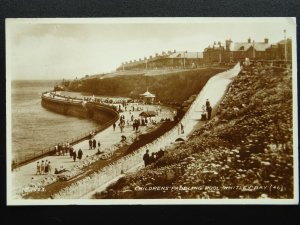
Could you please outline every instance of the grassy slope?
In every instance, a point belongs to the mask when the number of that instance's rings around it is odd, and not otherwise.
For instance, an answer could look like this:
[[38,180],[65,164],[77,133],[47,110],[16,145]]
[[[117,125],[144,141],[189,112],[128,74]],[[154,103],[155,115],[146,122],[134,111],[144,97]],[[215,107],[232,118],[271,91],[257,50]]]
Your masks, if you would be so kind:
[[[135,173],[122,178],[107,188],[108,192],[96,193],[95,198],[262,198],[266,197],[273,198],[293,198],[293,163],[292,140],[292,79],[290,73],[258,66],[243,70],[233,82],[218,109],[217,114],[213,119],[193,134],[190,140],[170,152],[154,164]],[[144,187],[169,186],[174,188],[164,191],[134,191],[137,186]],[[203,190],[174,190],[181,185],[188,188],[195,187]],[[233,111],[234,107],[238,107],[240,111]]]
[[190,97],[190,96],[199,92],[205,84],[209,78],[220,72],[224,71],[225,69],[209,68],[207,69],[201,69],[174,73],[163,75],[152,76],[134,75],[125,75],[116,77],[101,79],[97,78],[80,80],[76,80],[67,85],[70,91],[75,91],[90,92],[97,95],[112,96],[117,96],[138,98],[140,94],[145,92],[148,87],[150,92],[154,93],[159,100],[165,103],[177,102],[181,103]]

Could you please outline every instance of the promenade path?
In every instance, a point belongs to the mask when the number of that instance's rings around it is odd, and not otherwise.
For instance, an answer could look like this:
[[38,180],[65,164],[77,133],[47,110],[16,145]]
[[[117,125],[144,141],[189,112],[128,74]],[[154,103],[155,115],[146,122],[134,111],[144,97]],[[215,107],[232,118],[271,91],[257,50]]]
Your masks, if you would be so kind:
[[[74,162],[72,158],[67,154],[64,156],[57,156],[59,155],[48,156],[25,165],[20,167],[12,172],[9,171],[10,176],[8,180],[8,189],[11,193],[13,198],[19,198],[18,195],[23,187],[27,186],[31,183],[39,182],[49,175],[36,175],[36,166],[38,161],[41,163],[42,160],[46,161],[47,160],[51,162],[51,174],[54,174],[55,167],[60,170],[62,166],[65,169],[70,169],[75,166],[79,162],[78,159]],[[113,130],[113,126],[108,127],[104,130],[94,136],[94,137],[98,144],[99,140],[101,144],[100,150],[102,151],[121,141],[121,136],[124,135],[127,137],[134,133],[132,126],[126,125],[122,134],[117,124],[115,131]],[[120,113],[120,116],[123,115],[125,116],[125,121],[130,120],[131,114],[135,118],[139,118],[139,114],[143,111],[153,111],[157,110],[157,106],[153,105],[138,105],[144,109],[141,111],[127,111]],[[81,148],[83,152],[83,158],[93,155],[97,152],[97,148],[92,150],[89,149],[89,144],[87,139],[72,146],[76,152]],[[164,118],[173,118],[173,111],[168,107],[162,106],[158,106],[163,110],[158,114],[157,119]],[[147,132],[147,128],[141,125],[139,129],[141,133]]]
[[201,114],[203,111],[202,107],[205,106],[206,100],[208,99],[213,109],[214,110],[222,98],[226,93],[226,89],[231,82],[233,77],[239,74],[240,67],[238,63],[236,66],[229,70],[223,72],[209,79],[209,80],[199,94],[190,108],[188,117],[182,119],[181,123],[183,124],[184,128],[184,134],[180,137],[186,138],[193,133],[193,132],[198,126],[201,118]]
[[[200,121],[201,117],[202,110],[203,104],[204,106],[208,98],[214,111],[225,94],[229,84],[231,83],[233,78],[240,72],[240,67],[238,63],[236,66],[231,69],[218,74],[210,79],[209,80],[200,92],[195,100],[184,117],[181,121],[184,127],[184,134],[181,134],[180,129],[174,138],[172,135],[171,138],[165,137],[164,147],[169,147],[174,144],[175,138],[182,137],[180,138],[186,139],[206,121]],[[110,181],[100,186],[94,190],[85,194],[81,196],[81,199],[91,199],[96,192],[100,192],[105,190],[109,185],[124,175],[120,175]],[[131,172],[136,171],[144,167],[144,163],[142,160],[138,164],[132,165],[131,169],[126,172]],[[176,127],[172,129],[178,129]],[[156,149],[159,149],[158,146]],[[160,147],[164,146],[159,146]]]
[[[201,116],[202,106],[205,105],[206,99],[209,99],[211,106],[215,107],[224,95],[228,86],[234,77],[239,73],[240,69],[238,63],[235,67],[229,70],[218,74],[214,77],[210,78],[193,103],[184,117],[181,121],[184,127],[184,135],[179,130],[174,137],[173,133],[170,137],[165,138],[164,146],[169,146],[174,142],[177,137],[187,138],[192,134],[194,130],[198,128]],[[43,179],[44,175],[35,175],[36,167],[36,161],[20,168],[18,171],[13,172],[11,180],[13,183],[13,194],[23,185],[32,182],[32,179]],[[116,128],[114,132],[112,127],[108,127],[108,128],[96,135],[95,139],[101,141],[101,148],[103,149],[110,146],[115,143],[119,142],[121,139],[120,129]],[[46,160],[51,161],[52,168],[59,168],[62,164],[66,169],[70,168],[75,164],[69,156],[48,156],[42,160]],[[89,150],[88,141],[83,141],[74,146],[75,150],[82,149],[84,156],[95,154],[97,150]],[[142,167],[142,158],[140,162],[132,166],[129,171],[138,170]],[[123,134],[126,135],[133,134],[132,127],[126,127]],[[104,189],[111,181],[94,190],[93,193]],[[86,194],[81,198],[91,198],[92,192]],[[125,119],[129,118],[129,112],[125,112]],[[163,110],[163,112],[167,113],[171,116],[171,112],[167,110]],[[156,150],[163,146],[157,146]],[[114,176],[112,180],[117,179]],[[148,108],[149,111],[154,109]],[[172,129],[177,129],[177,126]],[[134,113],[140,113],[140,111]],[[134,115],[136,118],[137,114]],[[165,117],[167,117],[166,113]]]

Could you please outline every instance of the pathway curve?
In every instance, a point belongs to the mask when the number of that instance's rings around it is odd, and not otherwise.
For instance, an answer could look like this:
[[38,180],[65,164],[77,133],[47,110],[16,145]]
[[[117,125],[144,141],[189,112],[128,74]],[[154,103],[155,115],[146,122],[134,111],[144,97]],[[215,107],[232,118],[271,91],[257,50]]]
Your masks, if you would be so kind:
[[[192,134],[195,129],[197,129],[201,118],[202,106],[205,105],[206,99],[209,99],[211,106],[214,108],[219,102],[226,93],[226,89],[231,82],[233,77],[237,76],[241,69],[239,64],[235,64],[237,65],[231,69],[218,74],[211,78],[209,80],[200,92],[195,100],[181,121],[184,126],[184,134],[177,134],[182,132],[178,131],[178,125],[171,131],[169,136],[167,136],[157,144],[153,146],[149,147],[150,153],[153,151],[157,151],[159,148],[168,146],[175,142],[175,138],[181,137],[185,139]],[[95,189],[86,193],[81,196],[81,199],[91,199],[96,192],[100,192],[104,190],[112,183],[124,175],[119,175],[115,177],[108,182],[106,182]],[[142,159],[141,159],[129,168],[126,172],[136,171],[144,167]]]
[[[50,161],[52,169],[51,174],[55,173],[54,172],[55,168],[59,169],[62,167],[69,170],[75,166],[79,163],[78,159],[75,163],[72,158],[71,159],[68,153],[64,156],[59,156],[55,155],[51,156],[47,156],[41,159],[37,160],[25,165],[20,167],[13,171],[14,172],[9,171],[8,188],[9,192],[8,197],[14,199],[20,198],[19,195],[23,188],[31,184],[39,182],[45,179],[48,175],[36,175],[36,167],[38,160],[41,164],[42,159],[45,163],[46,160]],[[127,137],[135,133],[134,132],[131,126],[125,126],[122,134],[118,126],[116,128],[114,132],[112,125],[104,130],[94,136],[97,142],[100,141],[101,145],[100,149],[102,151],[108,148],[117,143],[121,141],[121,136],[124,135]],[[97,148],[93,150],[89,150],[89,145],[88,140],[81,141],[72,147],[78,152],[79,148],[81,148],[83,152],[83,157],[87,157],[93,155],[97,152]],[[173,118],[173,111],[168,107],[161,106],[162,112],[158,116],[158,118]],[[129,111],[126,111],[120,114],[125,116],[125,120],[129,119],[132,115],[137,119],[142,111],[136,111],[129,113]],[[154,105],[143,105],[144,110],[155,111],[158,107]],[[141,133],[146,132],[147,127],[140,126]]]

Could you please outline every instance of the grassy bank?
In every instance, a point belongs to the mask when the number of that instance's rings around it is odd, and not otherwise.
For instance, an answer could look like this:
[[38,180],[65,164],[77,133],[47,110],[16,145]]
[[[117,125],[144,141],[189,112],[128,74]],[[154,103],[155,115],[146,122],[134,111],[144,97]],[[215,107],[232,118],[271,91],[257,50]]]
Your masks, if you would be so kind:
[[[257,66],[245,69],[235,78],[220,105],[214,118],[194,133],[187,142],[174,149],[153,164],[136,173],[127,175],[108,187],[106,191],[96,194],[94,198],[224,198],[293,198],[293,180],[292,115],[292,80],[291,73],[278,69],[274,69],[257,65]],[[164,186],[164,190],[156,190]]]
[[164,103],[181,103],[194,94],[198,94],[209,78],[220,72],[224,71],[224,69],[210,68],[205,69],[201,69],[171,73],[163,75],[150,76],[138,75],[124,75],[102,79],[98,77],[64,82],[66,88],[71,91],[89,92],[96,95],[129,97],[134,98],[139,98],[139,94],[144,93],[148,88],[150,92],[154,93],[159,100]]

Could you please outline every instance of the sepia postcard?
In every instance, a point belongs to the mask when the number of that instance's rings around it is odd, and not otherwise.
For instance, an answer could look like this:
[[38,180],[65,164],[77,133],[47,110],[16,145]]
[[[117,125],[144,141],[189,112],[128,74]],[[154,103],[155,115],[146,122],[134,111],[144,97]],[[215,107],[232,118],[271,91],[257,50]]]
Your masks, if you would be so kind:
[[208,18],[186,18],[70,18],[51,19],[43,18],[29,19],[13,18],[5,20],[6,46],[7,205],[53,205],[174,204],[298,204],[298,142],[297,87],[296,18],[271,17],[267,18]]

